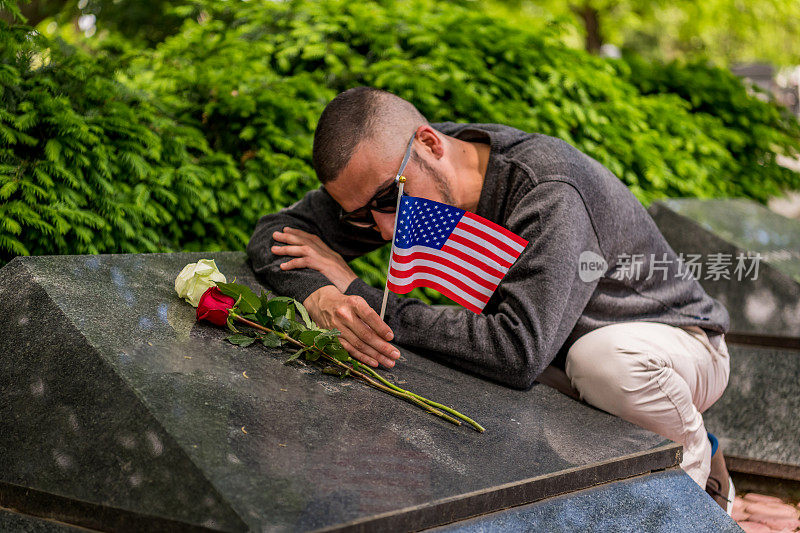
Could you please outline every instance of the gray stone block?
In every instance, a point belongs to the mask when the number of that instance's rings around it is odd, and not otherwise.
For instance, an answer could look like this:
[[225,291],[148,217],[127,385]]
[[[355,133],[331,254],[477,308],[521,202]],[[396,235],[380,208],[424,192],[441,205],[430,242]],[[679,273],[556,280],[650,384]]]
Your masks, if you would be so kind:
[[604,483],[673,467],[680,461],[680,446],[540,385],[526,391],[513,390],[454,370],[405,349],[399,365],[384,374],[417,392],[457,408],[481,422],[488,430],[481,435],[467,427],[456,427],[360,383],[329,376],[309,367],[284,365],[287,353],[256,346],[241,348],[225,342],[226,330],[195,321],[195,310],[174,294],[173,280],[184,264],[211,256],[227,276],[255,288],[259,285],[241,252],[207,253],[18,257],[0,270],[0,314],[4,325],[0,339],[0,505],[97,529],[270,531],[323,529],[376,530],[422,529]]
[[723,395],[704,415],[708,430],[718,436],[725,453],[729,468],[736,471],[782,478],[800,480],[800,388],[800,353],[791,350],[734,345],[729,345],[731,360],[731,373],[728,387]]
[[78,533],[85,530],[83,529],[52,521],[19,514],[5,509],[0,509],[0,531],[19,533]]
[[434,529],[430,533],[487,533],[501,531],[505,533],[541,531],[570,533],[580,531],[613,532],[617,533],[634,532],[672,533],[685,531],[715,533],[740,532],[741,528],[681,470],[670,470],[610,483],[555,497],[531,504],[490,514]]
[[[743,199],[709,200],[687,199],[670,199],[654,203],[648,210],[672,248],[679,254],[702,254],[704,262],[709,263],[709,254],[730,254],[731,260],[728,279],[720,278],[704,270],[698,279],[707,292],[726,306],[731,316],[730,339],[741,342],[778,345],[800,348],[800,221],[785,218],[752,201]],[[735,273],[737,254],[748,252],[761,255],[757,275],[754,280],[754,272]],[[751,266],[751,262],[744,261],[744,267]]]

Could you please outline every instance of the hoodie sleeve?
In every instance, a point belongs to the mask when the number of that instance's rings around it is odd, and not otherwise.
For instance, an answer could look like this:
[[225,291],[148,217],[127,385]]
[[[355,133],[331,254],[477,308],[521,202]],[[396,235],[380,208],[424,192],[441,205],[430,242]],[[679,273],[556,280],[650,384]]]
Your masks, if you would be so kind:
[[373,229],[361,229],[340,222],[339,217],[340,207],[324,188],[321,187],[306,194],[304,198],[289,207],[272,214],[263,216],[258,222],[247,247],[247,253],[254,271],[263,277],[269,286],[281,294],[292,297],[302,302],[312,293],[321,287],[332,284],[324,275],[312,269],[306,268],[287,271],[280,269],[280,264],[290,259],[285,256],[273,254],[270,249],[274,242],[271,234],[288,226],[318,235],[328,246],[349,261],[387,243]]

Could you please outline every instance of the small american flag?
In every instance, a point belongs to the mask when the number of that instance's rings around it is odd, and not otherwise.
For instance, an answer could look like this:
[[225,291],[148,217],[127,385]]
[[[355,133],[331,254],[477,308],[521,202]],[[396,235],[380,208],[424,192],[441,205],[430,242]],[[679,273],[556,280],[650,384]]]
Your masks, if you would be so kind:
[[477,313],[481,312],[503,277],[524,249],[528,242],[510,231],[484,218],[455,207],[426,199],[408,196],[403,196],[401,200],[393,252],[387,285],[392,292],[404,294],[419,286],[432,288],[467,308]]

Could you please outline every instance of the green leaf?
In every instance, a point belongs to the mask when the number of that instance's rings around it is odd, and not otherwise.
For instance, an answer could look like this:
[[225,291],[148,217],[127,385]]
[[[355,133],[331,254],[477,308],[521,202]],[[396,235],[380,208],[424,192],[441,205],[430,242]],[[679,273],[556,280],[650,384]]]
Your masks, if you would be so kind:
[[284,317],[286,315],[289,303],[284,299],[274,298],[270,300],[269,299],[268,308],[271,316],[276,319],[280,317]]
[[256,319],[254,320],[258,323],[266,327],[272,327],[273,319],[269,312],[268,306],[262,298],[261,300],[261,306],[255,314]]
[[301,342],[308,346],[312,346],[315,345],[315,339],[324,333],[313,330],[308,330],[300,333],[299,338],[300,342]]
[[295,300],[293,303],[297,310],[300,314],[306,326],[310,329],[315,328],[316,326],[310,317],[306,308],[299,302]]
[[256,339],[253,337],[241,334],[235,334],[227,337],[226,340],[233,344],[241,346],[246,347],[252,344]]
[[305,325],[299,322],[290,320],[290,324],[286,330],[287,333],[295,339],[301,332],[307,331]]
[[296,320],[296,307],[299,303],[291,297],[276,297],[269,300],[269,304],[270,313],[274,318],[278,318],[280,316],[285,316],[292,321]]
[[221,292],[238,300],[237,308],[243,313],[248,314],[254,314],[261,308],[261,300],[252,291],[249,287],[240,284],[232,283],[216,283]]
[[349,353],[337,342],[328,344],[324,349],[324,352],[332,357],[338,361],[344,362],[350,359]]
[[280,316],[274,321],[273,325],[276,329],[287,330],[293,323],[285,316]]
[[289,358],[284,361],[284,363],[288,363],[293,361],[297,359],[307,351],[307,350],[308,349],[304,348],[298,350],[292,354]]
[[278,335],[272,332],[266,334],[259,337],[261,341],[265,346],[269,347],[274,348],[278,347],[282,345],[283,341]]
[[233,316],[229,313],[226,323],[229,330],[235,333],[239,333],[238,329],[236,328],[234,324],[234,320]]
[[259,299],[261,303],[261,307],[263,308],[267,308],[268,307],[268,303],[270,300],[269,295],[270,293],[262,290],[260,294]]
[[350,370],[341,368],[340,366],[329,365],[323,368],[322,372],[326,374],[334,375],[343,379],[350,375]]
[[314,345],[319,349],[323,349],[336,339],[328,333],[322,333],[316,337],[314,341]]

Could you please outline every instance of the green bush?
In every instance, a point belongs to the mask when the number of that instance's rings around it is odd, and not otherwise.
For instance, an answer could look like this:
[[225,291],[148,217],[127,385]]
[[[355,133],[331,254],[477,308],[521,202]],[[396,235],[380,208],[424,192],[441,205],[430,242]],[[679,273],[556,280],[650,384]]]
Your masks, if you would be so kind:
[[[209,152],[203,136],[196,130],[178,124],[114,80],[112,65],[57,42],[48,43],[23,26],[9,27],[0,21],[0,201],[0,265],[15,255],[117,252],[171,251],[190,242],[206,238],[208,246],[237,245],[248,235],[246,231],[226,240],[229,229],[220,227],[214,216],[217,201],[214,194],[218,177],[207,168],[196,165],[197,155]],[[195,229],[196,220],[204,220],[202,233]]]
[[[15,78],[3,78],[3,90],[19,93],[12,104],[0,104],[4,127],[28,136],[3,147],[0,198],[21,201],[20,179],[35,183],[39,174],[63,184],[75,215],[62,226],[28,226],[26,233],[0,223],[0,254],[169,249],[243,249],[259,217],[292,203],[317,184],[310,164],[314,125],[326,103],[341,90],[362,84],[386,89],[412,101],[432,121],[498,122],[563,138],[610,168],[644,203],[663,196],[749,196],[763,200],[767,194],[786,187],[800,188],[799,178],[775,165],[775,153],[798,151],[797,123],[779,117],[776,106],[747,95],[737,79],[707,68],[706,94],[699,105],[681,91],[668,69],[682,70],[680,66],[645,67],[605,60],[562,46],[553,35],[534,35],[469,7],[426,1],[297,1],[205,2],[203,16],[186,20],[181,31],[155,47],[124,58],[122,72],[111,82],[111,66],[95,65],[84,54],[55,52],[48,68],[12,67]],[[19,107],[37,87],[45,99],[61,99],[70,117],[96,133],[94,140],[71,139],[81,127],[62,128],[62,117],[52,115],[33,130],[20,118],[28,112]],[[356,263],[359,272],[371,283],[381,284],[387,255],[384,249]],[[47,197],[28,192],[23,203],[31,211],[45,211],[64,194],[50,191]],[[110,187],[82,186],[101,166],[81,158],[101,157],[112,170],[102,175]],[[125,221],[135,232],[128,236],[106,212],[124,203]],[[54,162],[45,148],[52,138],[71,151]],[[105,237],[81,244],[75,223]],[[109,125],[117,118],[137,131],[119,134]],[[747,126],[725,118],[741,109],[748,115]],[[81,221],[77,214],[98,225],[105,220],[105,234]],[[34,174],[35,163],[60,166]],[[129,164],[124,153],[138,154],[138,165]],[[196,12],[198,4],[185,7],[185,15]],[[79,178],[73,186],[64,170]],[[725,86],[715,93],[713,85],[721,80]],[[697,77],[703,66],[689,66]],[[104,194],[115,195],[113,202],[103,201]],[[12,61],[4,54],[3,69]],[[754,132],[762,138],[745,139]]]
[[206,23],[189,22],[182,32],[134,63],[132,84],[167,104],[171,117],[204,130],[211,146],[235,157],[250,188],[282,176],[284,188],[277,197],[270,191],[260,204],[270,209],[284,204],[314,185],[308,166],[292,167],[291,179],[282,174],[288,163],[277,154],[308,163],[314,122],[326,102],[341,90],[361,84],[387,89],[414,102],[429,119],[503,123],[563,138],[608,166],[645,202],[664,196],[751,196],[761,200],[783,188],[798,186],[797,175],[775,165],[775,152],[791,153],[799,148],[797,120],[781,118],[777,107],[748,95],[738,79],[718,69],[696,65],[651,66],[647,72],[641,63],[612,62],[561,46],[554,37],[533,35],[464,8],[423,2],[386,2],[359,4],[331,1],[210,5]]
[[726,195],[750,197],[765,202],[769,197],[782,194],[785,189],[798,189],[798,173],[776,164],[776,155],[796,153],[800,136],[800,124],[788,110],[763,100],[772,100],[768,95],[754,85],[752,95],[739,79],[728,70],[697,62],[688,64],[673,62],[668,64],[650,63],[633,56],[624,63],[618,63],[620,74],[643,94],[673,94],[681,97],[697,120],[704,124],[704,130],[721,144],[733,159],[733,165],[725,169],[721,175],[722,181],[732,181],[730,188],[724,190]]

